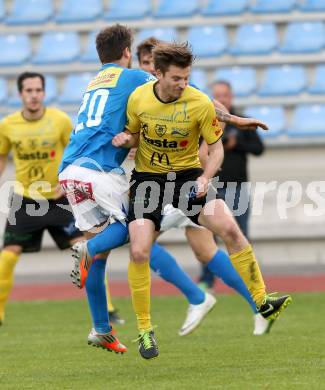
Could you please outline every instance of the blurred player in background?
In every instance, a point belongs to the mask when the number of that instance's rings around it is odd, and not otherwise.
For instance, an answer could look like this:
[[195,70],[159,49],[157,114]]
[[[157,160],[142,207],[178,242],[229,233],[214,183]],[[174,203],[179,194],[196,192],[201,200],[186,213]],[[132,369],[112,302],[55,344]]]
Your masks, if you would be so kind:
[[10,200],[10,209],[5,229],[3,248],[0,255],[0,324],[4,321],[5,305],[13,284],[15,266],[22,252],[40,252],[44,230],[48,230],[50,234],[60,249],[67,249],[82,237],[82,233],[75,228],[73,215],[67,209],[68,203],[58,184],[57,171],[59,165],[73,126],[69,117],[59,109],[44,106],[45,90],[45,80],[43,74],[26,72],[21,74],[18,78],[17,83],[22,103],[22,110],[7,116],[0,122],[0,175],[4,171],[9,153],[12,149],[16,175],[16,184]]

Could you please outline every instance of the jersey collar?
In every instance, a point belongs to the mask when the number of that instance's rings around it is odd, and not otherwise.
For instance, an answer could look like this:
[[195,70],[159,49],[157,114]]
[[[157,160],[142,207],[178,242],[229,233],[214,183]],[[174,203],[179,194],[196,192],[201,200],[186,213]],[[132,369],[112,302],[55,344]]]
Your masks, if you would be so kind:
[[28,119],[23,115],[23,111],[24,110],[20,111],[20,114],[23,120],[27,122],[36,122],[42,120],[45,115],[47,110],[46,106],[42,107],[44,108],[42,115],[38,118],[34,119]]
[[109,67],[116,67],[124,69],[121,65],[113,63],[106,63],[108,64],[103,64],[101,70],[105,69]]
[[156,82],[154,82],[152,86],[153,90],[153,92],[157,100],[162,103],[165,104],[173,103],[177,101],[178,100],[179,100],[178,98],[174,100],[166,102],[162,100],[161,100],[156,91],[155,85],[156,86],[158,82],[157,80]]

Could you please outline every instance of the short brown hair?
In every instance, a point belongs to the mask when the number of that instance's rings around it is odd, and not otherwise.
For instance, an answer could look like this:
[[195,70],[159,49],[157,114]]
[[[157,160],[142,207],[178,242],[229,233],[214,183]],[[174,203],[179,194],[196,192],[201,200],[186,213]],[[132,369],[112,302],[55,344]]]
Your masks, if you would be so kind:
[[23,83],[26,79],[31,78],[40,78],[42,85],[44,91],[45,89],[45,79],[43,75],[43,74],[35,72],[23,72],[18,76],[17,83],[17,87],[19,92],[21,93],[23,89]]
[[218,79],[213,82],[212,87],[219,85],[223,85],[227,87],[229,90],[230,91],[232,92],[232,86],[230,82],[229,81],[220,79],[219,81]]
[[133,34],[131,29],[124,25],[116,24],[101,31],[100,31],[96,38],[96,46],[97,52],[102,63],[107,63],[121,59],[124,49],[127,48],[131,49],[133,38]]
[[152,50],[158,45],[163,43],[163,42],[153,37],[151,37],[143,41],[137,46],[137,51],[136,53],[139,63],[142,55],[152,54]]
[[177,43],[166,43],[160,44],[154,48],[152,52],[153,54],[154,66],[156,70],[160,70],[163,74],[167,71],[170,65],[173,65],[181,68],[185,68],[192,65],[194,58],[191,47],[188,42],[181,43]]

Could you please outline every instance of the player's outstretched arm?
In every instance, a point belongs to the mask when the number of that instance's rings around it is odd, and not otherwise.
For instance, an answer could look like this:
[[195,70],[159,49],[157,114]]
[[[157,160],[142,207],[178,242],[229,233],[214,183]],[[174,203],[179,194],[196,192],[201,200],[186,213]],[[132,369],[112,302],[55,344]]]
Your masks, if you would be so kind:
[[129,131],[125,130],[125,131],[120,133],[113,137],[112,142],[113,146],[117,147],[130,148],[136,147],[138,146],[139,138],[139,133],[133,134],[132,135]]
[[226,123],[231,124],[241,130],[257,130],[258,126],[264,130],[268,130],[268,126],[263,122],[254,118],[247,118],[239,117],[235,115],[230,115],[232,114],[228,113],[224,106],[220,103],[214,99],[213,103],[214,103],[216,113],[219,121]]
[[255,130],[259,127],[264,130],[268,130],[268,125],[263,122],[254,118],[246,118],[240,117],[233,115],[231,115],[231,119],[230,123],[236,127],[237,128],[243,130]]

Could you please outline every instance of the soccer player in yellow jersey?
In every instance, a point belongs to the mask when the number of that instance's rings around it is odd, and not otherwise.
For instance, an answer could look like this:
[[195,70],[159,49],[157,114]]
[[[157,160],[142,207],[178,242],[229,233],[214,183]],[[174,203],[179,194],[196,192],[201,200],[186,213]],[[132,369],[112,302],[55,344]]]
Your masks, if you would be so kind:
[[[161,227],[161,233],[172,228],[179,228],[183,229],[186,237],[198,261],[202,263],[211,274],[223,280],[225,284],[237,291],[248,303],[252,309],[254,314],[254,335],[262,335],[269,332],[273,322],[265,320],[257,311],[256,305],[242,280],[231,264],[228,254],[217,246],[213,235],[211,231],[195,224],[179,210],[169,205],[164,210],[164,217]],[[140,43],[137,47],[137,56],[140,68],[155,75],[156,73],[154,66],[152,51],[154,47],[163,42],[151,37]],[[202,305],[192,305],[189,307],[188,314],[179,334],[184,335],[188,334],[206,306]],[[207,145],[203,142],[200,148],[200,160],[203,167],[207,152]],[[130,152],[128,157],[134,159],[136,150],[134,147]],[[226,107],[222,107],[222,111],[228,112]]]
[[[68,142],[73,125],[67,114],[57,108],[45,107],[43,103],[45,96],[45,84],[44,75],[37,73],[25,72],[18,77],[17,83],[23,106],[22,110],[6,117],[0,122],[0,175],[4,172],[9,151],[12,151],[16,172],[16,183],[11,201],[11,207],[5,228],[3,249],[0,254],[0,325],[4,322],[5,305],[13,284],[14,268],[22,252],[36,252],[40,250],[43,232],[47,229],[60,249],[66,249],[84,237],[76,227],[72,213],[67,209],[68,202],[59,189],[57,173],[64,149]],[[110,302],[110,320],[119,320]]]
[[22,110],[7,116],[0,122],[0,174],[3,173],[9,153],[12,149],[16,173],[16,181],[10,209],[5,229],[3,249],[0,255],[0,323],[4,322],[4,307],[13,284],[13,278],[14,268],[21,253],[39,251],[44,230],[48,229],[51,235],[61,249],[67,248],[77,239],[83,235],[74,226],[74,220],[71,213],[58,205],[68,205],[67,201],[63,198],[58,186],[57,171],[64,149],[68,142],[73,125],[68,116],[63,112],[55,108],[45,108],[43,102],[45,95],[45,81],[42,74],[26,72],[20,75],[17,80],[18,88],[23,104]]
[[[114,137],[113,144],[118,147],[122,146],[130,148],[139,145],[135,161],[135,168],[131,180],[129,219],[131,262],[129,269],[129,280],[137,318],[143,329],[147,329],[153,334],[150,316],[150,277],[148,261],[152,244],[160,228],[163,207],[168,203],[180,209],[195,223],[205,227],[223,239],[233,264],[245,283],[261,314],[270,321],[276,319],[281,311],[291,302],[291,296],[274,297],[267,295],[263,279],[252,248],[240,230],[224,201],[219,198],[209,187],[210,181],[219,169],[223,159],[223,149],[221,139],[222,131],[219,125],[214,106],[206,95],[188,85],[193,56],[187,44],[174,44],[158,45],[153,51],[157,82],[150,82],[137,88],[129,97],[127,114],[128,118],[127,130]],[[209,153],[204,170],[200,166],[198,144],[201,135],[208,145]]]

